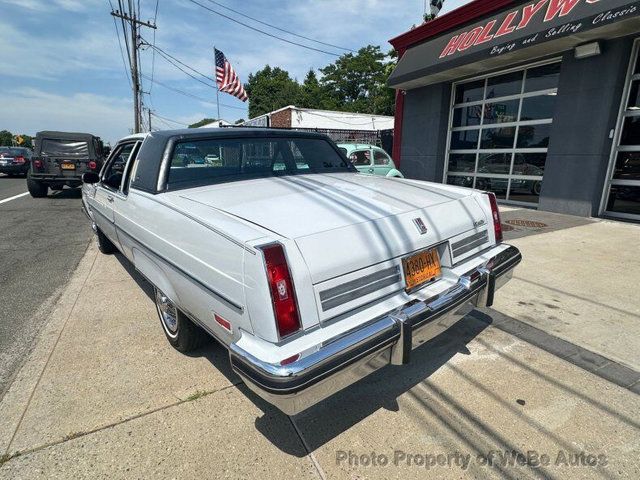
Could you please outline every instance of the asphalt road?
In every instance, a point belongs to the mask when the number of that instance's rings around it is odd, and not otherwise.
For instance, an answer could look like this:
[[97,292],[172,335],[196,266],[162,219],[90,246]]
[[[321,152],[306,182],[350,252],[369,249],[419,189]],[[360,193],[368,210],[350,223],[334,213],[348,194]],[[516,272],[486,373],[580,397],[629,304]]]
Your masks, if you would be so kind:
[[28,194],[8,200],[27,191],[25,178],[10,178],[0,174],[0,399],[2,398],[17,371],[31,350],[39,330],[47,319],[46,306],[57,298],[83,255],[92,236],[90,225],[81,210],[80,189],[50,193],[48,198],[34,199]]

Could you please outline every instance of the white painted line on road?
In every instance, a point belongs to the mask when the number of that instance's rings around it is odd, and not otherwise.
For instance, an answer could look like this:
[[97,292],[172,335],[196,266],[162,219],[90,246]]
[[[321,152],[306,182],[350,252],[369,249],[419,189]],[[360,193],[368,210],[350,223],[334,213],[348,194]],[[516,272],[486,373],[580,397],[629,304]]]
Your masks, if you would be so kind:
[[0,200],[0,204],[2,204],[18,198],[25,196],[29,194],[29,192],[25,192],[5,199]]

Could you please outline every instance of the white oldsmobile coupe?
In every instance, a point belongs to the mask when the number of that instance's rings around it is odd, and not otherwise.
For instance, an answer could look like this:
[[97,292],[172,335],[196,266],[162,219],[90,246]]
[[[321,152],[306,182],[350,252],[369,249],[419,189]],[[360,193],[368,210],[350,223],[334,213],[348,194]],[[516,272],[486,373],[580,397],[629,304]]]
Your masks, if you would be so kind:
[[408,364],[412,349],[441,333],[476,306],[491,306],[495,291],[507,281],[522,258],[517,248],[504,244],[496,198],[490,193],[419,181],[361,175],[326,136],[292,131],[259,129],[171,130],[131,136],[119,141],[101,172],[84,174],[83,204],[89,215],[102,253],[120,251],[153,286],[161,325],[170,343],[181,352],[196,348],[209,333],[228,349],[233,369],[253,391],[288,414],[296,414],[388,364]]

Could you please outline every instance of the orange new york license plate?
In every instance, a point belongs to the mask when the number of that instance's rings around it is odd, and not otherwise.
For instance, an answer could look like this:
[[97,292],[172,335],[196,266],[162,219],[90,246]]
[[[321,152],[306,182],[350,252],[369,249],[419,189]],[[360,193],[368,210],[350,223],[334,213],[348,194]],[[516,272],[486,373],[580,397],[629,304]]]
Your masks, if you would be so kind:
[[75,170],[76,167],[75,164],[71,163],[63,163],[62,162],[61,167],[63,170]]
[[437,278],[441,275],[441,266],[437,249],[433,249],[425,250],[404,258],[402,260],[403,267],[406,284],[406,291],[411,290],[425,283]]

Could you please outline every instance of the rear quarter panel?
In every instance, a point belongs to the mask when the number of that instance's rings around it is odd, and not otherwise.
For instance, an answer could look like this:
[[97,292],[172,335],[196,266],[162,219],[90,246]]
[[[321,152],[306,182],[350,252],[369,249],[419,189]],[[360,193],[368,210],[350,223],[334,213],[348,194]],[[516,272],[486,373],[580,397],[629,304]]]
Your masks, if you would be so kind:
[[[243,276],[244,255],[257,255],[240,242],[233,241],[217,232],[191,212],[186,216],[159,195],[154,196],[132,189],[124,206],[116,211],[114,216],[123,253],[132,261],[138,271],[167,295],[182,309],[226,345],[239,337],[239,330],[252,331],[251,321],[247,312]],[[232,334],[221,327],[214,319],[216,313],[232,323]]]

